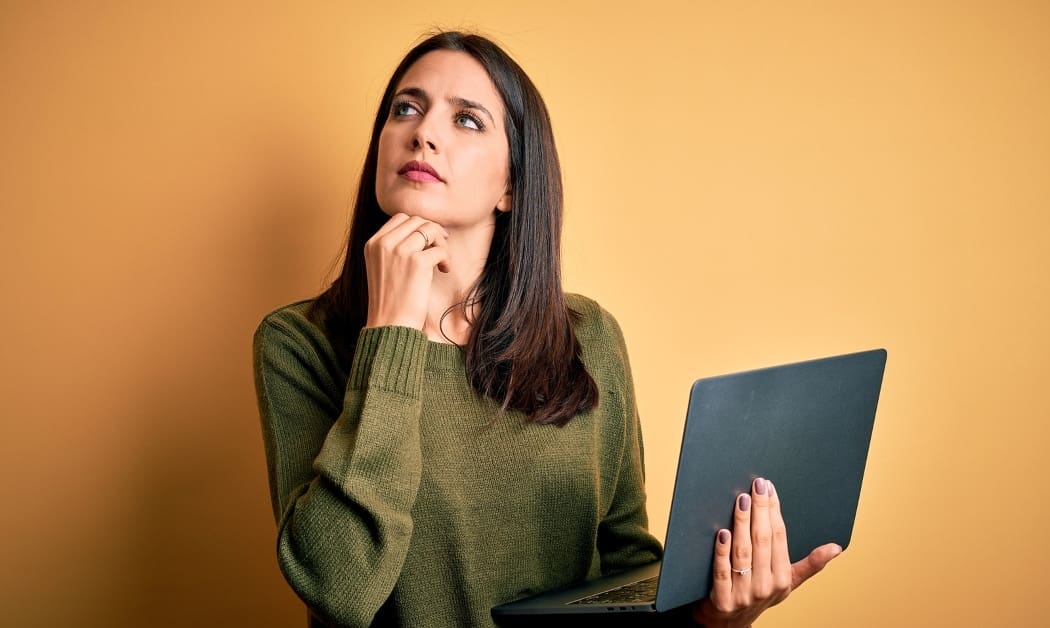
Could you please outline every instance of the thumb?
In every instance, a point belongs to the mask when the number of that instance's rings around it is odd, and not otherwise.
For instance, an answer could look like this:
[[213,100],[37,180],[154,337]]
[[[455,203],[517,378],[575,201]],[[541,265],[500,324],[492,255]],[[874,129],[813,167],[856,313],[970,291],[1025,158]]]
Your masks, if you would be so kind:
[[831,543],[817,547],[805,558],[797,562],[792,565],[792,590],[796,589],[812,576],[819,572],[833,559],[837,556],[842,553],[843,549],[838,544]]

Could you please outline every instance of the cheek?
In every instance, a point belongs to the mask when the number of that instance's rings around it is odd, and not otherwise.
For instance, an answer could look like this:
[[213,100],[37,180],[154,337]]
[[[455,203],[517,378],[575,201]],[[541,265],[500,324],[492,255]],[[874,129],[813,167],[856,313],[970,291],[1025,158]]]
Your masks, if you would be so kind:
[[377,156],[377,163],[378,173],[382,173],[386,165],[387,157],[389,151],[390,135],[385,126],[379,137]]
[[397,140],[396,134],[384,129],[380,134],[377,153],[375,186],[377,195],[382,194],[384,189],[393,185],[398,178],[397,171],[400,165],[398,161],[398,155],[395,147]]
[[374,184],[374,193],[382,208],[386,196],[385,192],[388,185],[390,167],[387,164],[389,151],[388,148],[389,139],[388,135],[384,129],[379,138],[378,144],[376,168],[376,172]]
[[509,158],[506,152],[488,150],[478,150],[473,156],[474,171],[476,175],[475,183],[491,190],[499,190],[501,194],[506,188],[509,181]]

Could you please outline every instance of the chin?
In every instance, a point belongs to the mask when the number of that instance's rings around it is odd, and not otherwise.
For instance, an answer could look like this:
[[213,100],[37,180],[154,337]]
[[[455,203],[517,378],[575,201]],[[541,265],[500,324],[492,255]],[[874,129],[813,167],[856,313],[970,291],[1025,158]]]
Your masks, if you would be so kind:
[[439,208],[430,203],[410,202],[384,202],[380,200],[379,205],[383,212],[388,216],[392,216],[398,213],[403,213],[410,216],[417,216],[440,224],[441,218],[445,214]]

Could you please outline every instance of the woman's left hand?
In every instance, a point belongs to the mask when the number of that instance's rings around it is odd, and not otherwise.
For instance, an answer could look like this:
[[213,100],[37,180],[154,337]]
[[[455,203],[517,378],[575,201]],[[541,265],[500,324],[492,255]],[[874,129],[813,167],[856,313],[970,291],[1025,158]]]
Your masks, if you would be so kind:
[[736,500],[733,531],[722,529],[716,535],[712,587],[709,597],[701,601],[693,610],[694,620],[707,628],[737,628],[749,626],[766,609],[784,600],[793,590],[822,569],[832,559],[843,551],[837,544],[826,544],[815,549],[805,558],[794,564],[789,559],[786,528],[780,510],[780,503],[773,484],[760,477],[753,482],[751,494],[741,493]]

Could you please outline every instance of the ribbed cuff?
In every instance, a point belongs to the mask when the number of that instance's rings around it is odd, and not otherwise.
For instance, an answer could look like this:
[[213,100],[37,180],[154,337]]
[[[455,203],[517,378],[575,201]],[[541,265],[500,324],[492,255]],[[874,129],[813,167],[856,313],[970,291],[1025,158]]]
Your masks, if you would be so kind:
[[371,388],[396,392],[416,397],[421,388],[427,353],[427,338],[421,331],[407,327],[393,326],[361,328],[348,384],[350,388],[360,390]]

